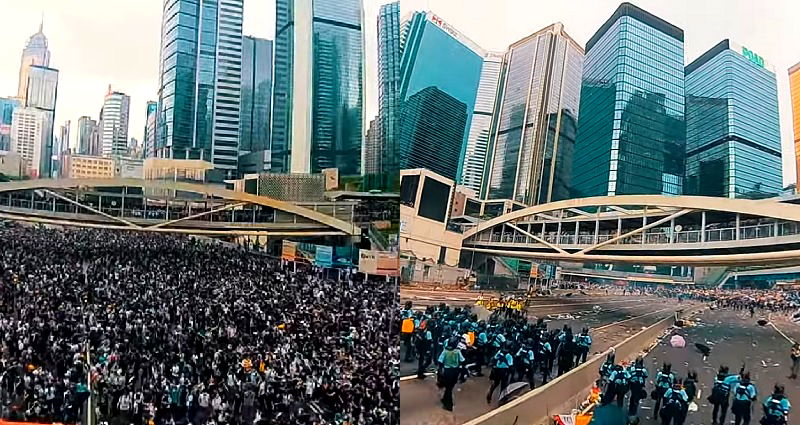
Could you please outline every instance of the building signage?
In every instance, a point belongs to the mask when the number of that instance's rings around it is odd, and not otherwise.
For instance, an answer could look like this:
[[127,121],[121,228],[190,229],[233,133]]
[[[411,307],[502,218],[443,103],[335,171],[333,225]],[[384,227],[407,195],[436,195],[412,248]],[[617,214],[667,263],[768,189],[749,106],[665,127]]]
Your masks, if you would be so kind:
[[478,54],[483,57],[486,53],[483,49],[463,35],[453,27],[446,22],[441,18],[431,12],[427,12],[428,20],[446,32],[451,36]]
[[742,54],[752,62],[757,65],[763,68],[764,66],[764,59],[760,56],[745,47],[742,47]]

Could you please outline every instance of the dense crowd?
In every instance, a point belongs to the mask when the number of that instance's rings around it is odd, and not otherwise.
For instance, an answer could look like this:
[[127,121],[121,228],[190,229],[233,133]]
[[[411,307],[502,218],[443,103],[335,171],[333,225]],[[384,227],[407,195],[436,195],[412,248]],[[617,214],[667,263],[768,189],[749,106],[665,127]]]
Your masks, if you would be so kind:
[[542,319],[532,324],[521,311],[508,308],[497,308],[487,320],[479,320],[470,308],[452,307],[445,304],[427,307],[424,311],[414,310],[411,302],[406,302],[400,313],[405,362],[418,361],[417,377],[423,380],[429,366],[434,363],[438,369],[438,384],[445,389],[442,402],[445,409],[453,410],[452,390],[457,382],[466,380],[470,376],[484,376],[484,367],[489,366],[491,384],[486,397],[487,403],[491,403],[496,395],[501,402],[507,394],[506,390],[510,382],[520,381],[528,384],[529,388],[535,387],[537,380],[541,384],[545,383],[554,375],[560,376],[586,360],[593,342],[587,328],[576,332],[566,325],[561,329],[549,329]]
[[316,269],[296,269],[288,264],[239,249],[186,237],[93,230],[62,230],[12,226],[0,229],[0,282],[3,291],[0,306],[0,413],[6,418],[74,423],[86,414],[87,399],[91,397],[91,414],[103,422],[127,424],[299,424],[382,424],[399,422],[398,343],[393,327],[396,301],[395,287],[348,273],[340,281],[324,280]]
[[737,310],[758,310],[768,312],[786,313],[795,312],[800,306],[800,294],[794,291],[769,290],[761,289],[719,289],[670,287],[672,288],[661,288],[653,292],[657,295],[685,300],[692,300],[714,304],[721,308],[729,308]]

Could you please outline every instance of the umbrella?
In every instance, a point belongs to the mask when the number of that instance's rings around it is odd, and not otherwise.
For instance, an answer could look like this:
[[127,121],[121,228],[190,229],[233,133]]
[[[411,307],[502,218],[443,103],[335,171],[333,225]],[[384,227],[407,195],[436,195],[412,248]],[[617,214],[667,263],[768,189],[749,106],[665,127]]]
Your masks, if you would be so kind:
[[679,335],[675,335],[671,337],[670,341],[670,345],[674,348],[683,348],[686,346],[686,342],[684,338]]
[[501,392],[498,399],[500,404],[501,405],[515,399],[524,393],[527,388],[529,387],[529,383],[525,382],[515,382],[508,385],[505,390]]
[[703,344],[699,343],[695,343],[695,347],[706,357],[710,354],[711,348]]
[[759,319],[757,322],[758,325],[761,326],[766,326],[768,323],[768,321],[764,319]]

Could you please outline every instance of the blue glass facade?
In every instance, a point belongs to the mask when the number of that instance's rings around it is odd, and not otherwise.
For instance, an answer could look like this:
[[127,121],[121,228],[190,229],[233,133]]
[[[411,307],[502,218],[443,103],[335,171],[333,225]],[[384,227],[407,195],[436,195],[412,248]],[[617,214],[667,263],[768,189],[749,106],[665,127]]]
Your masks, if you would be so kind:
[[[241,156],[253,152],[261,152],[268,149],[269,145],[272,87],[272,41],[253,37],[243,37],[241,97],[240,141],[239,147]],[[240,162],[240,174],[244,172],[256,172],[251,170],[243,170]],[[263,164],[259,167],[263,172]]]
[[684,90],[683,72],[684,64],[683,30],[628,3],[623,3],[587,43],[582,82],[578,126],[573,161],[572,196],[579,197],[626,194],[682,194],[685,149]]
[[685,194],[715,196],[734,198],[763,198],[777,195],[782,189],[782,165],[776,77],[772,70],[765,68],[763,60],[753,59],[752,52],[727,40],[723,40],[685,68],[687,147]]
[[13,113],[14,109],[20,106],[19,101],[11,98],[4,98],[0,97],[0,151],[9,151],[11,147],[10,133]]
[[[214,162],[215,168],[226,170],[235,169],[238,146],[238,93],[240,80],[242,0],[164,0],[162,24],[161,57],[156,146],[157,156],[179,159],[202,159]],[[215,100],[219,96],[220,107],[215,107]]]
[[396,1],[381,6],[378,21],[378,65],[379,95],[380,137],[377,146],[381,152],[376,155],[381,160],[376,168],[379,173],[394,174],[399,172],[398,152],[399,110],[400,63],[401,58],[400,41],[400,3]]
[[[363,60],[362,5],[360,0],[317,0],[300,2],[293,0],[277,0],[276,7],[275,63],[271,152],[273,172],[318,172],[326,168],[338,168],[341,175],[360,173],[363,117]],[[296,67],[308,66],[311,70],[310,90],[302,81],[295,81]],[[296,57],[302,50],[310,33],[311,39],[310,57]],[[311,109],[310,116],[294,116],[294,104],[300,105],[299,110]],[[309,140],[295,140],[295,133],[302,135]],[[308,128],[308,136],[296,130]],[[310,14],[310,26],[303,20]]]
[[326,168],[338,168],[342,175],[360,174],[361,152],[363,133],[363,77],[364,45],[362,29],[362,0],[313,0],[313,44],[314,58],[312,116],[311,172],[318,172]]
[[[401,117],[409,115],[404,109],[410,98],[426,89],[434,89],[448,96],[437,96],[435,98],[453,100],[466,106],[466,119],[462,121],[442,121],[437,124],[449,138],[454,134],[460,135],[461,143],[456,166],[439,173],[456,181],[461,174],[469,127],[474,109],[485,53],[440,18],[428,12],[417,12],[411,17],[404,42],[401,61],[400,80]],[[401,168],[414,168],[422,166],[417,160],[405,157],[403,153],[418,149],[430,157],[428,162],[436,162],[440,152],[440,146],[444,144],[438,137],[437,133],[433,133],[425,140],[411,140],[406,136],[419,133],[407,128],[412,122],[405,122],[400,120],[400,146]],[[411,143],[425,143],[424,147],[412,147]],[[443,129],[448,126],[455,126],[451,129]],[[419,103],[413,103],[414,107]]]
[[461,156],[464,134],[463,129],[470,111],[464,103],[435,87],[427,87],[408,98],[404,103],[400,127],[400,165],[402,169],[425,168],[454,181]]

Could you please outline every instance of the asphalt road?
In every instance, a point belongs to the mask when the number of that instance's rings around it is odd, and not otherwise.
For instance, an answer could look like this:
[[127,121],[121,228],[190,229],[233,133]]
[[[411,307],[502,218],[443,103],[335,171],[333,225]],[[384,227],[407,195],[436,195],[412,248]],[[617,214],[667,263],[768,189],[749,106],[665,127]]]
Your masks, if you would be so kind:
[[[800,382],[788,379],[790,363],[789,355],[791,344],[773,328],[757,326],[756,321],[761,317],[750,318],[749,313],[726,310],[707,311],[700,316],[696,326],[676,331],[687,341],[687,348],[671,348],[666,337],[645,359],[651,379],[664,362],[670,362],[679,377],[684,378],[689,370],[698,372],[699,384],[702,394],[698,401],[698,411],[689,413],[685,424],[690,425],[710,424],[713,406],[708,403],[706,399],[710,392],[717,369],[722,364],[728,366],[732,372],[737,372],[744,362],[758,391],[759,404],[770,394],[776,381],[784,384],[788,398],[796,406],[800,406]],[[772,322],[791,339],[800,341],[800,326],[777,317]],[[661,423],[654,419],[653,400],[647,400],[640,411],[641,424],[653,425]],[[708,345],[712,350],[710,355],[704,362],[702,354],[693,347],[696,342]],[[761,406],[754,409],[751,424],[757,424],[761,417]],[[800,424],[800,413],[796,413],[789,419],[789,424]],[[734,417],[729,411],[725,421],[733,424]],[[653,388],[652,379],[648,386],[648,392]]]
[[[585,326],[591,327],[594,341],[592,353],[600,356],[609,348],[642,329],[669,315],[681,306],[672,301],[660,300],[654,303],[652,298],[613,296],[538,297],[528,313],[536,317],[568,313],[576,317],[571,320],[548,320],[548,328],[558,328],[569,323],[576,331]],[[401,424],[460,424],[479,416],[498,406],[496,400],[487,405],[485,398],[489,385],[488,377],[473,377],[463,384],[457,385],[454,394],[455,406],[453,412],[444,411],[440,403],[441,394],[432,377],[424,380],[408,379],[401,380]],[[446,303],[454,306],[473,304],[476,296],[468,293],[426,293],[422,291],[410,292],[401,290],[401,303],[411,298],[415,305]],[[401,367],[401,377],[415,373],[415,364],[402,362]],[[597,314],[591,310],[597,304],[603,309]]]

